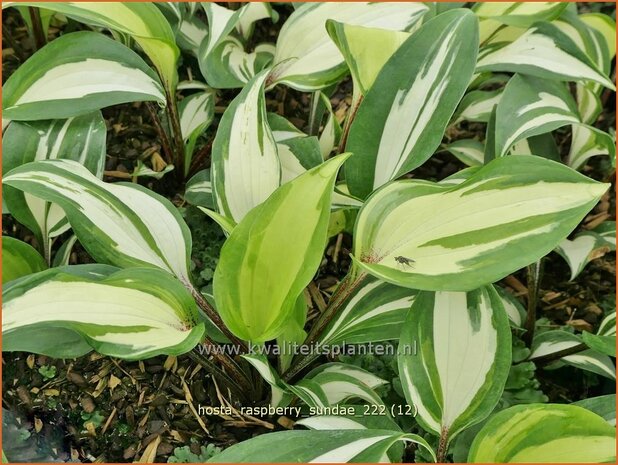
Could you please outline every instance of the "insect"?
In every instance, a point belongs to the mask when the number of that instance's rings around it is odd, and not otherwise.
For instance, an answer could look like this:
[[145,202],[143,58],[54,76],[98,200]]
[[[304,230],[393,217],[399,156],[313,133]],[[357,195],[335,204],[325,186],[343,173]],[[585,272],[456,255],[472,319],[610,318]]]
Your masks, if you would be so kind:
[[415,262],[415,260],[402,256],[396,256],[394,258],[397,263],[403,266],[413,267]]

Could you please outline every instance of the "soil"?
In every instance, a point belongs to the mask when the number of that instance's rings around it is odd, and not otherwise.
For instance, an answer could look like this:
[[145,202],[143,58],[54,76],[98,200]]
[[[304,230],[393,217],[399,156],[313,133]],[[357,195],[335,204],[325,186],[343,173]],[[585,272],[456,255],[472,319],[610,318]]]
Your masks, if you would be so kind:
[[[137,362],[114,359],[93,353],[75,360],[57,360],[25,353],[2,353],[3,444],[13,461],[131,462],[145,457],[165,463],[179,446],[189,445],[193,453],[200,455],[200,445],[209,444],[225,447],[256,435],[291,426],[287,419],[207,416],[198,414],[199,406],[218,406],[225,395],[202,367],[187,356],[155,358]],[[552,252],[545,259],[537,316],[556,326],[571,325],[576,331],[596,329],[604,313],[615,309],[616,253],[609,253],[591,262],[574,282],[570,282],[568,266],[560,256]],[[106,181],[128,180],[121,173],[131,173],[138,159],[152,164],[154,154],[161,154],[161,144],[146,105],[137,103],[106,108],[103,112],[108,128]],[[541,389],[551,401],[570,402],[591,396],[614,392],[613,382],[575,369],[563,368],[555,371],[536,370]],[[319,313],[320,299],[327,301],[332,288],[345,274],[349,265],[350,235],[342,234],[340,247],[336,247],[337,237],[331,240],[319,272],[313,283],[314,303],[309,314],[310,320]],[[3,82],[33,51],[33,44],[19,15],[12,8],[3,11]],[[267,98],[268,109],[283,114],[302,130],[308,123],[309,96],[279,85]],[[444,152],[436,155],[409,176],[435,180],[443,179],[464,167],[457,159]],[[198,145],[199,162],[192,172],[209,167],[211,145],[222,111],[235,95],[236,91],[225,91],[218,94],[216,119]],[[206,253],[198,248],[194,250],[195,277],[207,288],[210,280],[200,274],[210,259],[215,264],[223,238],[219,232],[213,232],[211,237],[217,237]],[[139,178],[139,182],[168,197],[179,206],[185,206],[180,191],[168,175],[161,180]],[[583,228],[603,215],[610,220],[615,220],[615,197],[613,185],[610,194],[583,222]],[[348,79],[341,84],[331,99],[336,114],[342,119],[350,103],[351,83]],[[604,158],[592,158],[585,173],[596,179],[614,182],[614,173]],[[520,270],[502,283],[525,303],[526,273]],[[32,235],[7,215],[3,215],[3,233],[32,243]],[[485,124],[467,124],[448,136],[453,138],[474,137],[484,138]],[[607,107],[600,119],[601,128],[615,127],[615,107],[613,94],[604,95]],[[93,261],[84,250],[77,246],[70,263],[85,263]],[[276,29],[259,24],[258,37],[272,37]],[[197,220],[193,212],[191,221],[201,221],[203,230],[217,230],[217,226],[205,218]],[[189,60],[181,70],[185,74],[199,68]],[[569,146],[566,134],[559,142],[562,149]],[[155,455],[148,449],[157,440]],[[57,35],[59,30],[51,28],[50,35]],[[193,238],[196,246],[201,243],[199,238]],[[285,20],[286,10],[279,23]]]

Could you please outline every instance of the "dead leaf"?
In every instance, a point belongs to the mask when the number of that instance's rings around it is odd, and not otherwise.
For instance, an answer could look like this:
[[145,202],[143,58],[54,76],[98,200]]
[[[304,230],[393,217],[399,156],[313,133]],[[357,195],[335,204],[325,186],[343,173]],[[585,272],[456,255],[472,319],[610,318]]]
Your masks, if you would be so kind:
[[34,420],[34,424],[35,432],[38,433],[42,430],[43,426],[43,423],[39,418],[35,417]]
[[27,358],[26,362],[28,367],[31,369],[35,368],[34,367],[35,361],[35,356],[34,354],[30,354]]
[[157,449],[161,441],[161,437],[157,436],[156,438],[147,445],[139,459],[135,463],[154,463],[156,457]]
[[111,392],[119,385],[121,384],[121,380],[112,374],[109,376],[108,386]]

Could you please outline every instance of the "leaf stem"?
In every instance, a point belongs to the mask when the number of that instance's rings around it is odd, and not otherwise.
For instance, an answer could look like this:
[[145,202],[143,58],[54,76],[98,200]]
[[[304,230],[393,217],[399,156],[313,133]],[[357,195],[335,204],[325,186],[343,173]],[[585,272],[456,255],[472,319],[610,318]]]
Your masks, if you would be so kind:
[[232,342],[240,347],[244,353],[248,351],[247,344],[234,335],[227,327],[215,309],[210,305],[199,291],[191,284],[186,284],[192,294],[194,299],[198,305],[204,312],[216,327]]
[[445,426],[441,430],[437,453],[437,463],[445,463],[448,446],[448,430]]
[[[367,275],[362,273],[354,278],[349,272],[341,282],[331,297],[327,306],[318,319],[303,344],[310,345],[318,340],[340,309],[342,304],[364,279]],[[304,370],[308,366],[322,354],[312,350],[308,354],[299,359],[297,363],[293,363],[282,376],[286,382],[290,382]]]
[[539,290],[542,273],[542,260],[540,260],[527,267],[527,286],[528,290],[527,309],[527,314],[524,326],[525,332],[522,337],[527,346],[530,347],[534,336],[536,319],[536,314]]
[[28,7],[30,19],[31,19],[32,27],[34,38],[35,45],[37,50],[41,49],[46,43],[47,41],[42,27],[42,23],[39,8],[35,7]]
[[154,126],[158,134],[159,138],[161,142],[162,149],[165,157],[165,161],[169,164],[173,164],[174,157],[174,153],[171,147],[169,139],[167,133],[163,127],[155,107],[152,102],[145,102],[150,115]]
[[214,362],[209,359],[196,348],[195,347],[192,351],[187,353],[189,357],[207,370],[211,374],[219,380],[233,392],[237,395],[239,400],[244,401],[246,400],[246,393],[240,388],[239,384],[218,367]]
[[177,178],[179,182],[183,181],[185,177],[185,154],[184,143],[181,129],[177,103],[173,90],[166,89],[166,99],[167,101],[166,110],[170,124],[172,136],[172,140],[175,147],[174,154],[174,164]]
[[531,360],[533,362],[538,366],[542,365],[546,365],[552,362],[560,359],[566,356],[581,352],[589,349],[589,347],[585,344],[582,343],[577,345],[555,352],[538,357]]

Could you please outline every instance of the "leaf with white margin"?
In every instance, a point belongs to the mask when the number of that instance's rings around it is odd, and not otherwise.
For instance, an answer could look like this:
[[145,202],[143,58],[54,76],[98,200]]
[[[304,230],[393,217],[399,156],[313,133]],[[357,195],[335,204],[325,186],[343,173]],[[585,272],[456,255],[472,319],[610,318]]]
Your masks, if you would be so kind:
[[353,255],[357,271],[366,272],[394,284],[422,290],[471,290],[490,282],[494,282],[546,255],[576,227],[587,212],[594,207],[609,185],[594,181],[559,163],[532,156],[500,157],[475,170],[463,183],[453,184],[414,180],[392,182],[372,195],[361,209],[355,226]]
[[583,408],[573,405],[551,404],[530,404],[511,407],[494,415],[476,436],[469,451],[468,463],[595,463],[615,463],[616,430],[601,417]]
[[[298,296],[313,277],[321,261],[327,232],[332,193],[339,168],[350,154],[345,154],[335,157],[278,188],[265,202],[254,208],[238,223],[223,246],[215,273],[213,285],[217,309],[226,325],[239,338],[257,343],[275,338],[279,335],[291,312]],[[294,241],[288,241],[289,237],[295,237]]]
[[83,166],[73,160],[45,160],[25,164],[11,171],[3,180],[5,184],[57,204],[62,208],[80,242],[92,257],[99,262],[112,264],[121,267],[154,266],[174,274],[185,284],[190,284],[189,264],[191,247],[191,234],[177,208],[167,199],[138,184],[130,183],[105,183],[94,176]]
[[356,154],[346,166],[346,180],[351,193],[360,198],[365,198],[375,189],[421,165],[435,152],[441,141],[445,130],[472,77],[476,63],[477,45],[477,19],[469,10],[457,9],[442,14],[429,21],[400,46],[383,67],[372,87],[366,95],[352,123],[346,145],[346,150]]
[[[604,255],[608,252],[615,249],[615,243],[612,247],[600,234],[594,231],[585,231],[575,236],[573,240],[565,239],[556,247],[555,251],[562,256],[569,265],[571,272],[570,281],[577,277],[588,263]],[[615,238],[615,222],[613,232]]]
[[214,96],[212,91],[194,93],[183,99],[178,106],[180,121],[181,134],[185,143],[185,176],[188,174],[195,145],[198,139],[210,125],[214,118]]
[[[100,112],[95,112],[62,120],[12,122],[3,135],[2,144],[2,162],[3,172],[7,173],[17,167],[29,162],[47,159],[70,159],[78,162],[100,179],[103,175],[106,150],[106,129],[105,122]],[[6,185],[3,188],[3,199],[15,219],[26,226],[35,234],[44,254],[49,262],[51,243],[53,238],[70,229],[64,214],[59,206]]]
[[200,49],[202,43],[207,42],[208,38],[208,27],[199,17],[184,15],[180,23],[176,35],[176,40],[180,48],[188,51],[198,58]]
[[496,111],[495,142],[496,147],[495,152],[497,157],[505,156],[509,150],[516,142],[529,137],[549,132],[568,124],[580,122],[576,104],[565,86],[559,82],[517,74],[508,82]]
[[2,236],[2,283],[4,284],[14,280],[46,269],[47,265],[42,256],[30,245],[24,242],[9,236]]
[[281,169],[276,144],[267,120],[263,86],[268,72],[262,72],[253,79],[228,106],[221,119],[213,145],[211,171],[213,191],[219,213],[238,223],[254,208],[266,200],[279,187],[281,176]]
[[435,454],[426,441],[417,435],[397,432],[391,430],[367,429],[357,430],[327,430],[283,431],[261,435],[234,445],[211,458],[207,463],[244,463],[255,462],[256,458],[265,463],[291,462],[318,463],[375,463],[388,461],[387,452],[393,445],[400,441],[415,443],[427,449],[435,460]]
[[473,139],[460,139],[444,146],[444,149],[450,153],[463,163],[470,167],[477,166],[482,166],[484,162],[484,144],[477,140]]
[[538,77],[561,80],[586,81],[596,82],[614,91],[615,86],[577,46],[570,38],[556,27],[548,23],[540,23],[529,29],[513,42],[506,45],[500,44],[484,49],[479,57],[476,72],[493,71],[511,72],[526,74]]
[[579,169],[585,164],[587,160],[594,156],[605,155],[609,156],[612,166],[615,166],[616,152],[616,143],[614,138],[609,134],[594,127],[586,125],[572,125],[572,139],[567,161],[567,164],[574,169]]
[[164,91],[155,73],[135,52],[118,42],[99,33],[85,31],[66,34],[54,40],[33,55],[11,75],[3,87],[3,116],[13,120],[25,120],[58,119],[81,115],[115,104],[138,101],[150,101],[165,102]]
[[[179,355],[192,349],[200,340],[204,332],[204,324],[198,322],[197,307],[189,292],[171,274],[152,268],[129,268],[95,280],[64,273],[60,270],[45,271],[19,281],[3,290],[3,350],[17,350],[6,342],[9,337],[18,339],[21,332],[43,327],[64,328],[80,334],[91,347],[101,354],[133,360],[147,358],[162,354]],[[19,350],[27,350],[27,342],[21,341]]]
[[319,142],[322,158],[327,159],[332,151],[335,149],[341,135],[341,129],[335,115],[329,98],[321,91],[320,96],[327,114],[327,119],[319,138]]
[[[156,67],[168,90],[173,90],[177,80],[176,68],[179,51],[175,44],[174,34],[166,18],[154,4],[146,2],[47,2],[20,2],[19,5],[40,7],[61,13],[78,21],[94,26],[106,28],[132,36]],[[83,57],[89,57],[99,49],[93,45]],[[3,8],[11,5],[5,2]]]
[[589,398],[574,402],[572,404],[586,409],[602,417],[611,425],[616,426],[616,393],[607,395]]
[[377,3],[360,2],[340,4],[341,3],[304,3],[292,13],[281,29],[277,42],[274,61],[275,65],[270,82],[281,83],[302,91],[319,90],[335,83],[345,75],[347,70],[344,59],[336,45],[329,36],[325,26],[328,19],[351,25],[402,31],[413,32],[430,8],[419,2],[401,3]]
[[[398,363],[402,386],[408,404],[415,405],[418,410],[417,420],[425,430],[441,437],[442,442],[447,443],[464,429],[483,420],[491,413],[501,397],[509,373],[511,362],[511,332],[508,319],[500,297],[491,285],[467,293],[457,292],[420,292],[417,296],[402,330],[399,348]],[[417,343],[418,353],[411,350]]]
[[408,311],[414,301],[417,291],[393,285],[379,280],[373,277],[368,277],[362,284],[354,289],[341,305],[341,308],[323,332],[320,338],[321,343],[328,344],[360,344],[398,339]]
[[461,101],[454,115],[453,119],[455,124],[464,120],[476,122],[488,122],[494,106],[500,102],[502,95],[502,89],[489,91],[475,90],[467,93]]
[[[541,357],[570,349],[582,344],[582,340],[579,336],[565,331],[557,330],[543,332],[534,338],[531,349],[532,351],[529,360],[533,361]],[[561,357],[561,361],[577,368],[593,372],[605,377],[612,379],[616,379],[616,371],[614,365],[609,357],[592,350],[584,350],[584,351]]]

